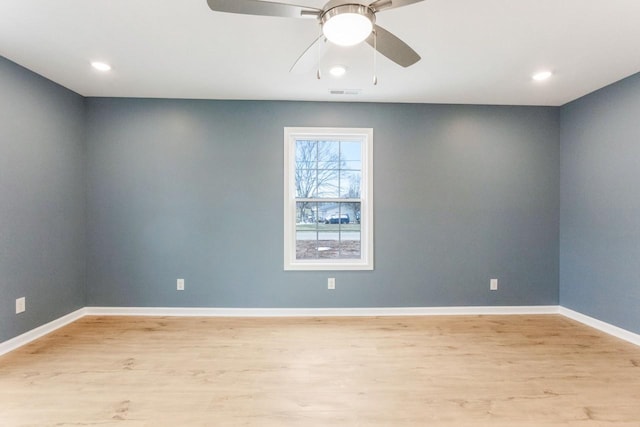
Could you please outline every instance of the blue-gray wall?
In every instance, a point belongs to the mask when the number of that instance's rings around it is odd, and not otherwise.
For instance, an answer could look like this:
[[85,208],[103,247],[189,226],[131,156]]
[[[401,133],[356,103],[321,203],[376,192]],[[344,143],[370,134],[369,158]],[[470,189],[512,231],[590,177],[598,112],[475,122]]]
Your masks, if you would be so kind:
[[[382,104],[163,100],[151,99],[95,99],[87,99],[88,239],[87,306],[323,307],[530,305],[558,303],[559,245],[559,108]],[[372,127],[374,131],[375,270],[371,272],[283,272],[283,130],[284,126]],[[500,278],[500,291],[491,293],[488,289],[490,277]],[[326,290],[326,277],[337,277],[337,291]],[[175,291],[177,277],[186,279],[186,291]]]
[[564,106],[561,111],[561,280],[561,305],[640,334],[640,74],[635,75]]
[[[82,97],[0,57],[0,342],[4,341],[64,315],[84,305],[85,285],[85,210],[84,101]],[[27,309],[25,313],[15,315],[15,299],[26,296]]]

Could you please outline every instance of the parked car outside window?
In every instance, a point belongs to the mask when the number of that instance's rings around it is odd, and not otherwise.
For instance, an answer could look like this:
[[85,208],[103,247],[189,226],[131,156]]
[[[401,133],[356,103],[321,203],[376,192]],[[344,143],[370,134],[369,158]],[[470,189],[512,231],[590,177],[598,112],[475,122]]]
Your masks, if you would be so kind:
[[350,218],[348,214],[344,214],[340,215],[333,215],[325,219],[325,224],[347,224],[350,222]]

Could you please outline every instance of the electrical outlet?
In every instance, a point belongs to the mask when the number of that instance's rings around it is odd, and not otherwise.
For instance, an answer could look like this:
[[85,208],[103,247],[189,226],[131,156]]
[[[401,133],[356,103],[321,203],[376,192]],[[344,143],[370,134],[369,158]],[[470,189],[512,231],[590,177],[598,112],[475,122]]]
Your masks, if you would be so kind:
[[17,299],[16,300],[16,314],[18,314],[22,313],[26,311],[26,297],[22,297]]
[[184,279],[177,279],[177,290],[179,291],[183,291],[185,288],[185,283]]
[[498,279],[491,279],[490,282],[490,289],[491,291],[495,291],[498,290]]
[[331,290],[335,290],[335,278],[328,278],[328,283],[327,281],[328,289]]

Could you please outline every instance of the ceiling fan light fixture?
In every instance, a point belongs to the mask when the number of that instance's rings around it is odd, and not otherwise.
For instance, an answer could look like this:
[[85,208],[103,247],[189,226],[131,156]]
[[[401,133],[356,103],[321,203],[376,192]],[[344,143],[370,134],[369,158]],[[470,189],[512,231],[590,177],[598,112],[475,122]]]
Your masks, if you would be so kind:
[[332,43],[342,46],[352,46],[360,43],[367,39],[373,30],[375,19],[375,15],[368,6],[356,4],[348,4],[335,7],[324,13],[321,18],[323,35]]

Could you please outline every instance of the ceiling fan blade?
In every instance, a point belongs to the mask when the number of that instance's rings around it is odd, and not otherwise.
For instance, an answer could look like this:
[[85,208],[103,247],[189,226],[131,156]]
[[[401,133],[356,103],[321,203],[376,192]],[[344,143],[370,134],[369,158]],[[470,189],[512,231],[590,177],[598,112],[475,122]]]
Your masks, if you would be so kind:
[[319,60],[323,57],[327,50],[327,42],[325,37],[322,33],[297,59],[289,70],[290,73],[305,73],[318,68]]
[[301,6],[290,4],[261,1],[259,0],[207,0],[208,5],[213,11],[242,14],[283,17],[302,18],[318,18],[323,11],[312,7]]
[[367,38],[366,42],[377,50],[377,51],[396,63],[403,67],[407,67],[412,65],[419,61],[421,58],[412,48],[396,36],[378,25],[374,25],[374,32]]
[[420,2],[425,0],[377,0],[370,4],[369,6],[374,12],[378,12],[384,10],[392,9]]

